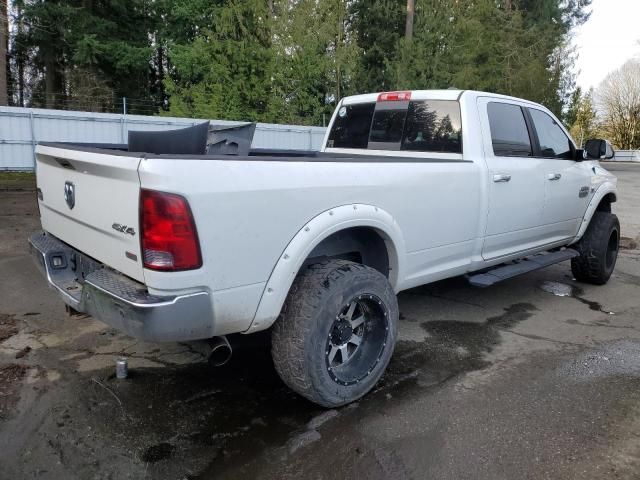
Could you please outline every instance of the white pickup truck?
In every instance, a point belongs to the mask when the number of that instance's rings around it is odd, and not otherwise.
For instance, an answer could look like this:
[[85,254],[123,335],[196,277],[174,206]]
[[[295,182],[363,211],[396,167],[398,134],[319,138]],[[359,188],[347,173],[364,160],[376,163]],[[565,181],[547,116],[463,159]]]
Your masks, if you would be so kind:
[[395,348],[398,315],[397,292],[448,277],[466,275],[473,285],[482,286],[568,259],[578,281],[602,284],[608,281],[617,259],[620,225],[610,206],[616,199],[616,178],[601,167],[598,160],[614,155],[607,141],[590,140],[584,150],[578,149],[562,124],[545,107],[520,99],[475,91],[435,90],[392,92],[346,97],[338,103],[320,152],[236,151],[237,143],[223,141],[218,153],[206,153],[206,138],[202,147],[181,144],[164,135],[142,147],[45,143],[37,146],[37,182],[42,231],[30,236],[31,250],[48,281],[70,308],[85,312],[135,337],[150,341],[184,341],[219,338],[237,332],[248,334],[271,328],[273,363],[285,383],[309,400],[328,407],[343,405],[365,395],[381,377]]

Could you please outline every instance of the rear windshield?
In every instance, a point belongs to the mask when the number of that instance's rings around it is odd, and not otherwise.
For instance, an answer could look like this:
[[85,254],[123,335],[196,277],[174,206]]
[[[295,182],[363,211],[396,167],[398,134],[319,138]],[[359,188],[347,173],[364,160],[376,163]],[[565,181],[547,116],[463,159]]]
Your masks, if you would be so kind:
[[462,133],[460,107],[458,101],[440,100],[420,100],[407,102],[376,102],[351,105],[341,107],[337,114],[328,139],[327,148],[348,148],[429,152],[462,153]]

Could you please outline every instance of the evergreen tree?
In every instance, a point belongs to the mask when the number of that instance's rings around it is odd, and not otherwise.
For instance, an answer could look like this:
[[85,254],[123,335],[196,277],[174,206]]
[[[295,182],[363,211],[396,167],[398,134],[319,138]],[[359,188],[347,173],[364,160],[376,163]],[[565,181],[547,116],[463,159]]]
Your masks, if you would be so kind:
[[400,89],[456,88],[485,90],[527,98],[545,104],[557,114],[565,113],[575,86],[573,72],[574,56],[566,41],[570,30],[588,19],[589,0],[366,0],[11,0],[14,24],[9,63],[15,103],[26,105],[113,111],[120,96],[129,98],[129,112],[156,113],[161,105],[170,115],[321,124],[341,97],[355,93]]
[[593,90],[588,91],[583,95],[579,87],[571,97],[571,102],[567,112],[567,121],[570,121],[570,131],[578,146],[583,146],[586,140],[599,137],[602,129],[597,120],[597,113],[594,105],[593,96]]
[[256,120],[264,117],[271,92],[270,85],[271,69],[273,62],[270,33],[270,22],[267,4],[260,0],[233,0],[209,9],[212,22],[207,28],[197,28],[192,41],[183,43],[174,43],[170,48],[171,69],[165,85],[170,98],[170,115],[242,120]]

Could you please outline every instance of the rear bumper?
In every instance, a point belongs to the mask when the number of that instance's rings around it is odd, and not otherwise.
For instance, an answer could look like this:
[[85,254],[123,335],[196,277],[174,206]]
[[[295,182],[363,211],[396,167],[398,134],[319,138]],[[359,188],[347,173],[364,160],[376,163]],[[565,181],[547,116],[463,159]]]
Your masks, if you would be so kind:
[[[65,303],[74,309],[88,314],[136,338],[148,341],[183,341],[209,338],[214,335],[214,327],[212,305],[209,293],[205,291],[198,291],[186,294],[171,296],[159,296],[150,294],[145,286],[119,273],[109,269],[47,233],[41,231],[32,235],[29,240],[32,257],[51,287],[59,293]],[[77,279],[84,277],[81,282]]]

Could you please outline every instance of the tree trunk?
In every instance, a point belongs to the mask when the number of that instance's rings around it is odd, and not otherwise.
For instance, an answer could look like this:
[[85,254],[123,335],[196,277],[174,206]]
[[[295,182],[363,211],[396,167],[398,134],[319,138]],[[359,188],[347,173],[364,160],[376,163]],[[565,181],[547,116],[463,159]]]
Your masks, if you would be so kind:
[[55,61],[51,58],[49,56],[45,62],[45,82],[46,108],[53,109],[56,105],[56,86],[57,84],[56,73],[57,75]]
[[156,50],[157,76],[161,91],[164,91],[163,83],[164,79],[164,53],[162,44],[159,41]]
[[415,8],[415,0],[407,0],[407,12],[405,30],[405,41],[411,41],[413,33],[414,16]]
[[[24,74],[25,60],[25,51],[23,46],[16,46],[16,74],[17,76],[16,81],[17,85],[18,105],[20,107],[24,107],[24,86],[25,78]],[[21,38],[23,30],[23,21],[21,8],[18,5],[17,10],[17,16],[18,20],[17,25],[17,36]]]
[[8,68],[7,70],[8,57],[7,53],[8,49],[8,27],[7,4],[7,0],[0,0],[0,105],[8,105]]

